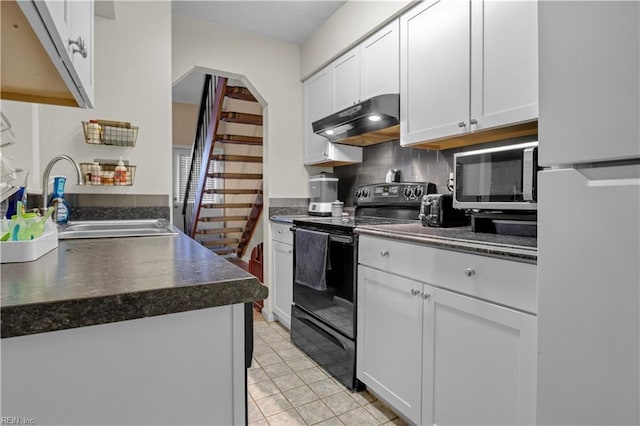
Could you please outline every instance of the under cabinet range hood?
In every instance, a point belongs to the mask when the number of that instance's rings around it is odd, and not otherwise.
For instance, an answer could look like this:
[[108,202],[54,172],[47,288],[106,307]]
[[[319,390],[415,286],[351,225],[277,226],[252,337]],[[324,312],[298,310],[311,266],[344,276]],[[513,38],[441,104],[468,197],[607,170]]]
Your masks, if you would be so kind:
[[391,140],[399,139],[399,94],[384,94],[369,99],[312,123],[313,132],[330,140],[329,141],[344,144],[360,146],[366,146]]

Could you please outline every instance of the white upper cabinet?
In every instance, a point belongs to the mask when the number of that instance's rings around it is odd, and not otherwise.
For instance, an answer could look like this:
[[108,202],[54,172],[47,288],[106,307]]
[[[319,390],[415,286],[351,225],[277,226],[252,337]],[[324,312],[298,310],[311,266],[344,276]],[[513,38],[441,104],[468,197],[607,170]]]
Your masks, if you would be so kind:
[[314,133],[312,126],[312,122],[322,118],[332,113],[333,109],[333,75],[330,67],[326,67],[304,82],[304,89],[305,109],[304,113],[305,149],[305,164],[308,164],[324,160],[323,154],[326,150],[327,139]]
[[402,145],[464,133],[468,130],[469,100],[469,68],[470,58],[469,35],[469,2],[462,0],[442,0],[426,2],[402,16],[400,21],[401,33],[400,65],[401,69],[401,141]]
[[94,62],[93,58],[94,50],[94,5],[93,1],[74,1],[73,5],[70,9],[71,15],[72,28],[71,39],[84,45],[84,51],[80,52],[77,44],[69,44],[70,54],[73,67],[77,74],[77,85],[82,95],[87,101],[87,106],[93,106],[94,100]]
[[336,112],[375,96],[383,94],[399,93],[399,20],[396,19],[381,29],[354,48],[332,62],[331,66],[333,74],[334,106],[333,112]]
[[399,93],[399,20],[396,19],[318,72],[304,82],[304,94],[305,112],[304,117],[305,139],[305,165],[316,165],[335,166],[362,162],[362,147],[328,142],[326,138],[313,134],[312,122],[349,107],[377,95]]
[[[3,22],[3,42],[2,61],[10,60],[12,65],[3,76],[2,89],[2,98],[23,101],[89,108],[94,105],[94,78],[93,57],[94,5],[92,0],[27,0],[16,2],[3,2],[2,8]],[[15,30],[5,32],[5,28],[12,28]]]
[[538,115],[537,38],[537,3],[532,1],[464,0],[432,0],[421,4],[403,15],[400,21],[400,45],[401,145],[409,145],[440,139],[460,136],[477,131],[502,127],[536,120]]
[[399,93],[399,20],[396,19],[367,39],[360,46],[360,62],[361,66],[360,75],[360,100],[365,100],[378,95],[394,93]]
[[471,130],[479,130],[538,119],[538,6],[536,1],[518,1],[472,0],[471,25]]
[[317,135],[313,132],[312,122],[325,117],[333,112],[334,102],[333,89],[333,66],[326,67],[304,82],[304,98],[305,102],[304,119],[305,145],[305,165],[336,165],[353,163],[362,161],[362,148],[343,145],[337,145],[330,142],[324,137]]
[[540,139],[539,161],[541,165],[568,164],[640,157],[640,86],[640,3],[636,1],[568,1],[564,2],[544,1],[539,4],[540,36]]
[[359,85],[360,77],[360,58],[359,51],[356,47],[332,63],[331,67],[333,75],[333,87],[334,99],[333,112],[341,110],[359,102],[360,96],[360,89]]

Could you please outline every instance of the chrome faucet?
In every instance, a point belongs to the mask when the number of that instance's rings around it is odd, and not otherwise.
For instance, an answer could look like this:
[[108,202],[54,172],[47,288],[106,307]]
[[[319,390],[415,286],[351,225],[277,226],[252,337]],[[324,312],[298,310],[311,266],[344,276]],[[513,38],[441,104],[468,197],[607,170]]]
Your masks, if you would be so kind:
[[70,156],[66,155],[58,155],[51,160],[47,165],[43,174],[42,181],[42,210],[45,211],[47,210],[48,186],[49,177],[51,170],[56,163],[61,160],[66,160],[72,164],[75,167],[77,175],[77,185],[83,185],[82,178],[82,173],[79,166]]

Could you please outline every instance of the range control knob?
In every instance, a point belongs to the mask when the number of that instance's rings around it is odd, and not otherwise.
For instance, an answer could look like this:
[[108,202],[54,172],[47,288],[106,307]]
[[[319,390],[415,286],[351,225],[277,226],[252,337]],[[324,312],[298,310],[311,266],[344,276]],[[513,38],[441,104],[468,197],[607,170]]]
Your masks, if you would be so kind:
[[418,186],[417,188],[416,186],[414,193],[416,198],[420,198],[423,195],[424,191],[422,187]]
[[360,198],[362,195],[362,188],[358,188],[355,193],[356,198]]
[[413,188],[409,187],[406,187],[403,192],[404,196],[408,198],[411,198],[413,195]]
[[365,188],[363,190],[363,197],[367,198],[368,196],[369,198],[370,193],[369,189]]

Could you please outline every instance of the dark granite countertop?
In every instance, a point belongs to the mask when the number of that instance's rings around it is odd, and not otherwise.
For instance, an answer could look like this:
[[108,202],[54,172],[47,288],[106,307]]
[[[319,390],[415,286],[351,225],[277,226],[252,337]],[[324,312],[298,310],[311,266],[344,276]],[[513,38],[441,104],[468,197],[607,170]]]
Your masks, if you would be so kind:
[[294,219],[304,219],[311,218],[314,216],[310,216],[305,214],[300,214],[302,215],[273,215],[270,217],[270,221],[278,223],[288,224],[292,224]]
[[59,247],[34,262],[3,264],[1,270],[1,337],[5,338],[134,319],[232,304],[250,302],[266,298],[269,292],[255,277],[218,256],[183,234],[173,236],[64,240],[59,242]]
[[420,222],[408,224],[397,224],[377,225],[357,227],[355,232],[364,235],[376,236],[442,248],[484,255],[502,257],[524,262],[537,263],[537,239],[532,237],[525,237],[473,232],[470,226],[450,228],[437,228],[422,226]]

